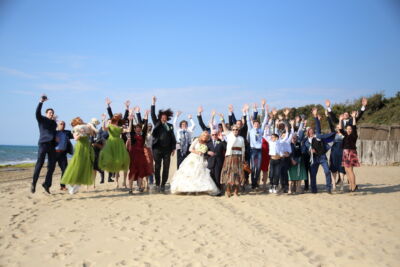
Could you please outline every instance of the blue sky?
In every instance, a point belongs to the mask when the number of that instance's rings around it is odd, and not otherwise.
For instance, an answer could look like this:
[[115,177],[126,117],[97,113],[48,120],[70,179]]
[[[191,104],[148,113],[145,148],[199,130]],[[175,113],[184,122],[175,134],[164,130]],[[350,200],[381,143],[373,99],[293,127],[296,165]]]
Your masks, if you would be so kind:
[[54,108],[60,119],[68,121],[79,115],[87,121],[105,111],[104,98],[110,96],[115,111],[122,111],[124,100],[128,99],[145,109],[149,108],[152,94],[159,97],[158,107],[168,107],[195,115],[198,104],[204,106],[207,119],[212,108],[227,114],[227,104],[234,104],[238,112],[243,103],[258,102],[263,97],[273,107],[298,106],[310,103],[321,103],[327,98],[339,102],[378,92],[391,96],[400,89],[400,2],[395,0],[291,1],[150,1],[66,1],[2,0],[0,4],[0,96],[2,100],[0,110],[3,115],[3,126],[0,132],[0,144],[37,144],[38,131],[34,113],[40,94],[46,92],[50,100],[44,106]]

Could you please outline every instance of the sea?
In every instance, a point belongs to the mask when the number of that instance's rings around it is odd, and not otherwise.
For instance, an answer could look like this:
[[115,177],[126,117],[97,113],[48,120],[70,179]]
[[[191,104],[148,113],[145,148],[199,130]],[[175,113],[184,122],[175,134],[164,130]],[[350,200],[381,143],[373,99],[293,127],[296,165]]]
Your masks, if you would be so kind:
[[0,145],[0,166],[7,165],[13,165],[25,163],[31,163],[36,162],[37,157],[38,147],[36,146],[30,146],[4,145]]

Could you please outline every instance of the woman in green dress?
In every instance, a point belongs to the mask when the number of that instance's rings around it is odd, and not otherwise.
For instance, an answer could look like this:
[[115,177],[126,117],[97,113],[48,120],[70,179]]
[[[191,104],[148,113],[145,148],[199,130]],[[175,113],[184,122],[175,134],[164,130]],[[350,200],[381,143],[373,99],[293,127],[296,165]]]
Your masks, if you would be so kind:
[[72,158],[62,178],[61,183],[66,184],[70,194],[75,194],[78,190],[80,185],[89,185],[93,184],[95,175],[95,171],[93,170],[94,154],[93,148],[90,144],[89,140],[89,136],[96,134],[96,129],[90,124],[85,124],[80,117],[78,117],[72,120],[71,124],[73,128],[72,132],[75,140],[77,141],[74,149],[74,153]]
[[[115,114],[110,121],[106,124],[104,119],[103,122],[103,129],[109,132],[109,136],[103,149],[101,150],[99,158],[99,167],[103,170],[113,173],[117,173],[120,171],[127,171],[129,167],[130,163],[130,158],[127,150],[123,140],[121,137],[121,132],[128,132],[128,130],[124,130],[121,126],[123,125],[122,114]],[[117,183],[118,186],[118,180]]]
[[288,193],[288,194],[299,193],[303,193],[301,188],[301,184],[302,180],[306,180],[307,178],[307,173],[305,168],[305,164],[302,156],[301,149],[301,145],[298,141],[297,135],[293,135],[291,142],[292,153],[291,154],[291,166],[288,171],[289,188]]

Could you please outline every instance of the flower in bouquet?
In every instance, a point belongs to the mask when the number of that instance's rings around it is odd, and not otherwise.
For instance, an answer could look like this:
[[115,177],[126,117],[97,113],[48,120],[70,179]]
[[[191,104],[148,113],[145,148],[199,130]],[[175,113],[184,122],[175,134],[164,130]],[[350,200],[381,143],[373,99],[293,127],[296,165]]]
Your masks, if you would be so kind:
[[208,147],[206,145],[202,144],[199,146],[199,150],[202,154],[206,154],[208,150]]

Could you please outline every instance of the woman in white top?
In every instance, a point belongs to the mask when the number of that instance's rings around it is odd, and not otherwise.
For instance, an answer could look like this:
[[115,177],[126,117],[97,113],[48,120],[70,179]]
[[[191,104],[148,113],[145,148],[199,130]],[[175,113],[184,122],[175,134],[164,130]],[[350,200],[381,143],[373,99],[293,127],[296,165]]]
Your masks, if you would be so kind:
[[228,130],[225,124],[223,114],[220,114],[221,118],[222,126],[226,137],[227,145],[224,163],[221,174],[221,184],[225,184],[226,190],[226,195],[230,198],[232,189],[234,190],[234,194],[238,197],[238,191],[241,184],[244,180],[243,164],[245,160],[245,142],[243,138],[239,134],[239,128],[235,125],[232,126],[231,131]]
[[192,118],[192,115],[188,115],[188,119],[189,119],[191,125],[189,126],[188,127],[188,122],[185,120],[180,121],[179,126],[180,127],[177,127],[177,123],[178,117],[183,113],[179,110],[173,120],[173,125],[176,130],[176,138],[177,144],[176,142],[177,158],[177,166],[179,170],[180,165],[187,156],[189,153],[189,148],[191,144],[192,136],[196,126]]

